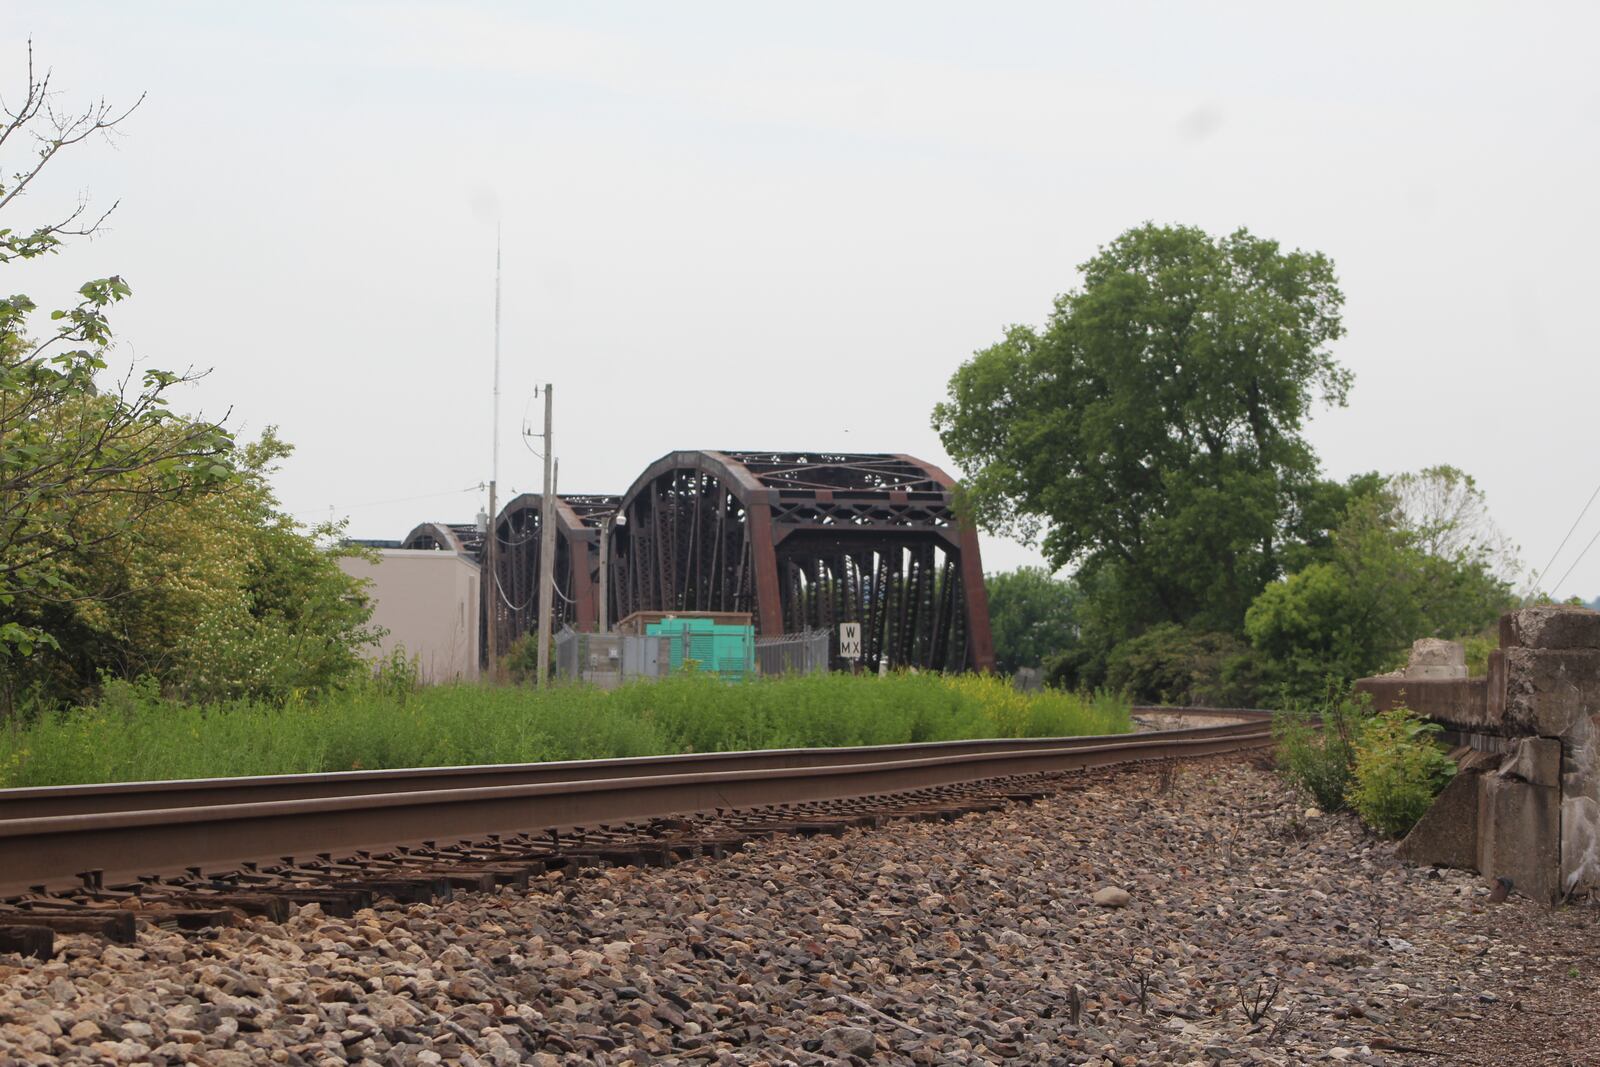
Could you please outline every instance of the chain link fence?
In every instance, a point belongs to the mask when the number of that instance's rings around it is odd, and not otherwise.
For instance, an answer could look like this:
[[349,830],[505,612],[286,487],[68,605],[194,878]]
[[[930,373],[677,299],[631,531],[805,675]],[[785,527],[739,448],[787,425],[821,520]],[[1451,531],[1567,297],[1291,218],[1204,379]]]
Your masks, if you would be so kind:
[[[609,688],[634,679],[656,679],[671,674],[673,660],[695,659],[699,651],[689,634],[639,635],[580,633],[564,627],[556,636],[555,671],[558,678],[583,681]],[[714,668],[725,676],[740,677],[753,668],[762,676],[827,672],[830,666],[830,632],[823,629],[754,640],[754,662],[716,663]]]
[[623,680],[624,675],[620,642],[624,639],[615,634],[580,633],[564,627],[556,636],[555,674],[558,678],[566,680],[581,680],[607,689],[614,688]]
[[826,630],[814,630],[768,638],[757,638],[755,642],[755,655],[757,670],[764,676],[826,672],[830,665],[830,632]]

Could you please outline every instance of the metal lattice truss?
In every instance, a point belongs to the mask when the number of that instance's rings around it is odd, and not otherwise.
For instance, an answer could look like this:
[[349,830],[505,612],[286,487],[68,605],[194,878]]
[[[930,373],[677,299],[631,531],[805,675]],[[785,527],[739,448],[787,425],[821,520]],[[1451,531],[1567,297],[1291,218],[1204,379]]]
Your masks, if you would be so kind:
[[861,623],[863,664],[951,669],[992,668],[993,653],[976,535],[953,516],[950,478],[938,469],[906,455],[698,451],[671,453],[648,468],[623,497],[614,526],[611,588],[618,618],[637,610],[750,611],[762,635]]
[[[763,636],[821,628],[836,635],[839,622],[861,623],[863,665],[957,670],[993,668],[993,650],[976,533],[953,515],[951,479],[939,469],[905,454],[686,451],[669,454],[650,466],[623,496],[562,496],[556,501],[555,622],[586,631],[597,627],[601,536],[611,537],[608,616],[614,620],[640,610],[750,612]],[[526,493],[509,502],[497,517],[496,621],[500,649],[536,626],[540,496]],[[426,523],[411,531],[403,546],[462,552],[482,562],[485,536],[472,525]]]
[[[553,615],[557,627],[564,625],[591,632],[598,625],[599,540],[604,523],[617,510],[617,496],[577,495],[556,498],[555,516],[556,532]],[[541,495],[521,494],[506,504],[494,523],[498,540],[494,586],[484,581],[482,595],[493,595],[498,647],[504,649],[524,633],[537,629]],[[471,524],[425,523],[413,529],[402,543],[402,548],[458,551],[483,564],[486,545],[484,533]]]

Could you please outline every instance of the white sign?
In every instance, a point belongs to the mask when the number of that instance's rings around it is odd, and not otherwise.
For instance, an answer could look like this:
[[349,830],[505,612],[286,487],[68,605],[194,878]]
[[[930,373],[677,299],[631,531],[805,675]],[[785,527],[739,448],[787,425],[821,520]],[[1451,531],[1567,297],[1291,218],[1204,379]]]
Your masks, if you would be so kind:
[[859,622],[847,622],[841,624],[839,628],[839,656],[844,659],[857,660],[861,659],[861,634]]

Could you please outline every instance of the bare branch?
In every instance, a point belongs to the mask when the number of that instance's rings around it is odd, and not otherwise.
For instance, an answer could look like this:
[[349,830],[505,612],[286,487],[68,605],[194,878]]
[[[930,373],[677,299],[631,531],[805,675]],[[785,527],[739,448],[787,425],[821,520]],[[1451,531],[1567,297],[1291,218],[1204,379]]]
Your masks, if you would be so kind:
[[43,82],[35,82],[32,73],[31,40],[29,46],[29,93],[20,112],[13,114],[0,137],[0,145],[18,130],[26,129],[42,113],[50,129],[49,134],[33,134],[40,147],[34,163],[16,176],[16,183],[0,195],[0,211],[23,192],[61,150],[80,143],[97,133],[108,133],[128,118],[143,102],[147,94],[141,93],[132,105],[119,112],[103,98],[78,113],[66,114],[57,112],[49,101],[48,74]]
[[0,148],[12,134],[21,129],[37,117],[47,98],[50,73],[46,72],[42,81],[35,78],[32,39],[27,41],[27,88],[22,107],[14,112],[0,100],[0,111],[4,111],[8,120],[0,130]]

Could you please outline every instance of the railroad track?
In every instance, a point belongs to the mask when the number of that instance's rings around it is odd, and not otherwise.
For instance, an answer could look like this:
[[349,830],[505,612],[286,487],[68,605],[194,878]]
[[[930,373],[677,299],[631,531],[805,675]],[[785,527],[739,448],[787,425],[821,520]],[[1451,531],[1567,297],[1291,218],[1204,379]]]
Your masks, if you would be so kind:
[[550,870],[624,863],[657,863],[737,849],[753,837],[779,833],[834,833],[895,818],[950,818],[1056,792],[1063,772],[1116,764],[1214,755],[1270,745],[1269,712],[1135,709],[1180,717],[1197,725],[1148,733],[1081,738],[966,741],[859,748],[765,751],[555,763],[76,786],[0,791],[0,950],[47,952],[51,932],[94,932],[119,940],[131,940],[136,918],[186,928],[228,924],[244,913],[282,919],[290,904],[317,903],[331,913],[349,913],[384,895],[408,902],[526,882]]

